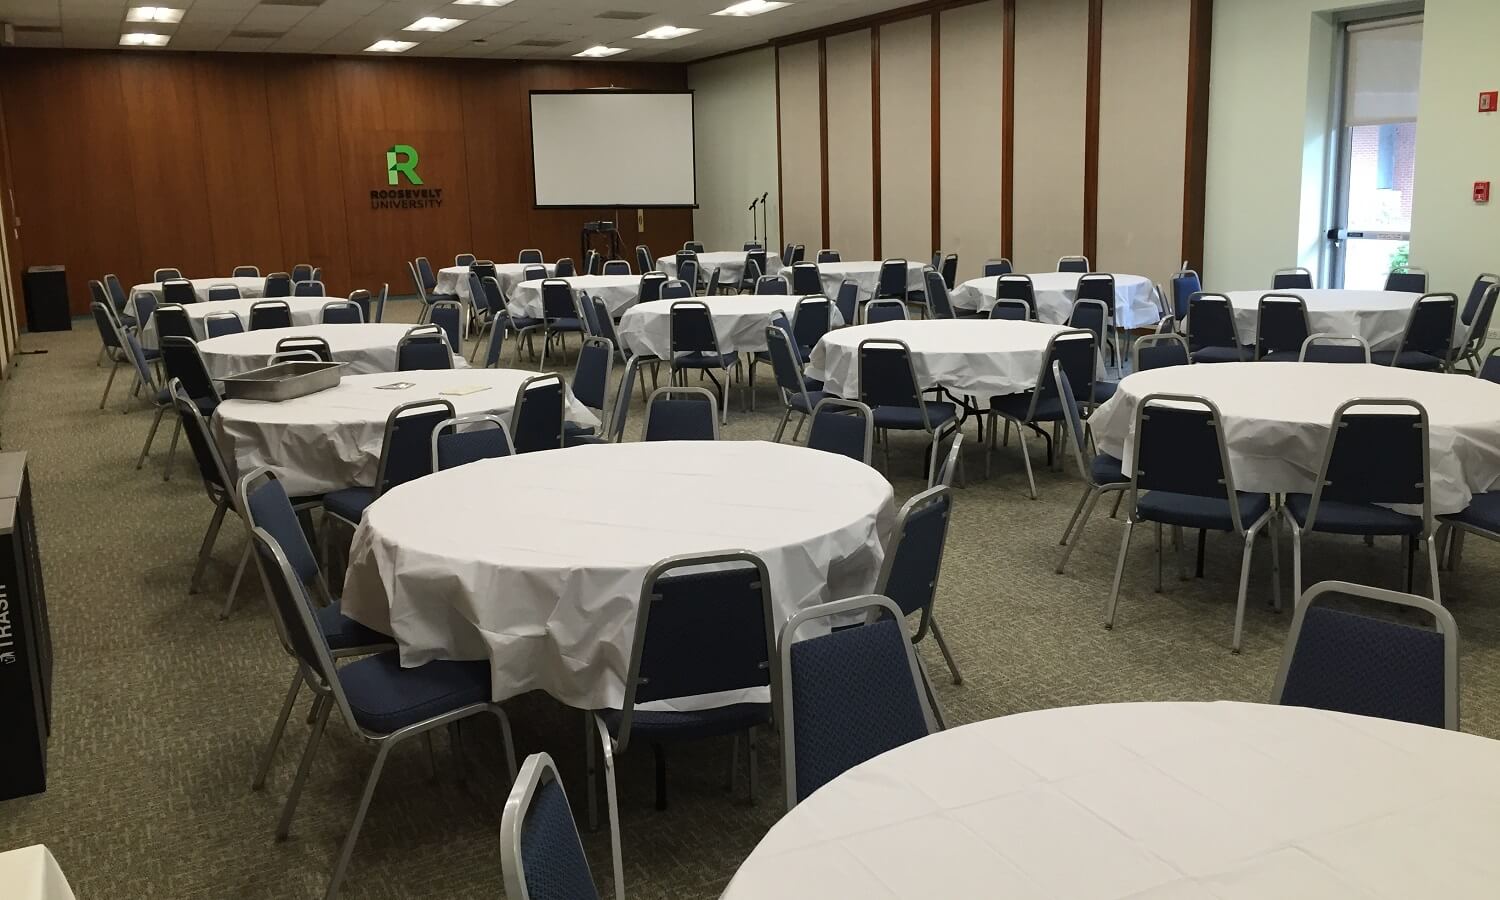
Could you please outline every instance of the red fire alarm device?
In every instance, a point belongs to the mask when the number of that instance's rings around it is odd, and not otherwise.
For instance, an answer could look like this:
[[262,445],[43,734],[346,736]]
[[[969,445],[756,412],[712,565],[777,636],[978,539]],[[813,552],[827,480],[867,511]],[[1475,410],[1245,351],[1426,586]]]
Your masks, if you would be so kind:
[[1490,182],[1486,181],[1479,181],[1474,183],[1473,188],[1473,203],[1487,203],[1490,199]]
[[1496,112],[1500,105],[1500,91],[1487,91],[1480,93],[1478,111],[1482,113],[1489,113]]

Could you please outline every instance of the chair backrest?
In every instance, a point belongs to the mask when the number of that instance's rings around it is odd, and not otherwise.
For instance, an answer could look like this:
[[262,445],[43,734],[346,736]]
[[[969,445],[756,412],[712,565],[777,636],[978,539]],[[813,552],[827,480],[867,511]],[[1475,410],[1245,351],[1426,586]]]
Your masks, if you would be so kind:
[[[139,327],[144,328],[147,323],[151,321],[158,307],[158,296],[152,291],[141,291],[134,294],[134,316]],[[184,310],[181,316],[181,322],[188,322]],[[163,334],[158,324],[158,334]],[[188,329],[191,334],[190,323]],[[180,306],[176,309],[181,310]]]
[[742,250],[747,252],[752,251],[764,250],[764,243],[757,241],[747,241],[742,243]]
[[794,259],[796,245],[789,242],[783,246],[781,257],[782,256],[783,265],[788,266],[796,265],[794,264],[799,261]]
[[1159,333],[1141,337],[1135,340],[1132,347],[1132,372],[1138,372],[1178,365],[1188,365],[1191,361],[1190,351],[1186,339],[1180,335],[1171,333]]
[[111,305],[97,300],[90,303],[91,313],[95,322],[101,341],[105,347],[123,350],[125,346],[122,336],[122,330]]
[[1465,326],[1470,326],[1474,323],[1476,316],[1490,291],[1500,284],[1500,276],[1492,273],[1481,273],[1475,280],[1471,287],[1461,311],[1460,320]]
[[1107,273],[1091,273],[1082,274],[1078,281],[1076,295],[1078,299],[1087,299],[1096,300],[1103,304],[1112,317],[1116,297],[1114,276]]
[[[1298,598],[1271,700],[1275,704],[1316,708],[1455,730],[1459,729],[1458,668],[1458,630],[1451,612],[1429,598],[1332,580],[1314,585]],[[1435,626],[1430,628],[1328,607],[1317,602],[1341,595],[1401,610],[1416,609],[1432,617]]]
[[1003,275],[1009,274],[1013,272],[1013,266],[1010,260],[1004,257],[996,259],[991,259],[986,261],[983,266],[982,273],[982,277],[997,277]]
[[819,265],[824,264],[841,262],[841,255],[839,251],[835,249],[820,249],[817,254],[816,261]]
[[263,300],[252,304],[249,317],[249,330],[255,330],[292,327],[291,311],[288,303],[283,300]]
[[642,274],[654,271],[656,267],[655,261],[646,245],[642,244],[635,247],[635,253],[637,266]]
[[925,635],[930,623],[950,519],[952,498],[949,487],[938,484],[910,498],[901,508],[888,545],[875,592],[891,599],[906,617],[920,612],[921,616],[914,638],[919,640]]
[[263,298],[274,298],[292,296],[292,281],[289,274],[277,271],[266,276],[263,287]]
[[791,334],[798,346],[810,351],[832,328],[832,303],[820,293],[800,298],[795,305],[791,322]]
[[705,246],[701,241],[691,240],[684,243],[684,249],[686,249],[696,253],[701,253],[705,252]]
[[696,251],[689,249],[685,245],[684,249],[678,251],[675,255],[675,262],[680,274],[681,267],[688,261],[696,261]]
[[1028,311],[1026,318],[1030,320],[1036,320],[1036,300],[1033,282],[1029,276],[1022,274],[1014,274],[1008,273],[997,276],[996,285],[996,294],[997,300],[1010,300],[1019,301],[1025,304]]
[[1306,528],[1313,529],[1320,504],[1325,500],[1350,503],[1421,505],[1425,536],[1433,526],[1430,498],[1429,428],[1427,410],[1414,400],[1395,398],[1356,398],[1342,403],[1335,411],[1325,445],[1319,476],[1315,482],[1306,518]]
[[244,331],[243,323],[237,313],[227,311],[208,314],[203,320],[206,337],[211,338],[232,334],[240,333]]
[[159,283],[175,279],[181,279],[182,275],[179,269],[168,267],[163,268],[158,268],[154,270],[152,281]]
[[807,438],[807,447],[845,456],[868,465],[872,461],[874,426],[872,409],[864,403],[835,397],[826,397],[813,408]]
[[539,249],[524,249],[519,252],[517,262],[522,265],[533,264],[542,264],[544,260],[542,253]]
[[793,293],[800,295],[816,294],[822,292],[820,272],[816,264],[812,263],[798,263],[791,266],[792,280],[791,289]]
[[[1139,490],[1156,490],[1224,500],[1235,495],[1227,448],[1222,440],[1221,416],[1216,405],[1205,397],[1181,394],[1155,393],[1142,398],[1137,408],[1133,464],[1125,470],[1131,481],[1131,508],[1135,508]],[[1227,503],[1235,533],[1244,534],[1238,503]]]
[[861,340],[857,348],[857,358],[860,401],[873,408],[884,407],[920,408],[926,422],[926,411],[909,348],[904,341],[878,338]]
[[672,353],[700,352],[710,354],[719,354],[719,345],[710,310],[706,303],[698,300],[681,300],[671,303],[669,315],[669,345]]
[[365,321],[364,312],[361,306],[350,300],[339,300],[323,304],[320,311],[320,321],[325,324],[360,324]]
[[761,276],[775,274],[768,271],[768,255],[762,248],[746,252],[746,277],[752,272],[751,266],[753,262],[755,277],[758,281]]
[[722,294],[726,286],[723,282],[722,277],[722,267],[715,267],[711,273],[707,283],[705,292],[707,296],[717,296]]
[[1189,311],[1189,301],[1192,296],[1201,292],[1202,288],[1200,276],[1196,271],[1184,269],[1174,275],[1171,282],[1171,293],[1173,313],[1178,321],[1186,321]]
[[864,307],[862,313],[864,325],[891,321],[904,320],[908,319],[908,312],[905,301],[892,298],[887,298],[869,301]]
[[[121,313],[125,310],[129,298],[118,276],[111,273],[104,276],[104,285],[109,295],[111,303],[117,313]],[[138,316],[138,321],[143,323],[144,319]]]
[[1416,293],[1426,293],[1428,281],[1427,272],[1423,269],[1412,267],[1400,267],[1392,270],[1387,276],[1384,289],[1388,291],[1394,291]]
[[615,346],[612,341],[604,337],[595,336],[584,339],[577,360],[572,386],[573,396],[585,406],[602,414],[607,404],[608,391],[615,352]]
[[436,370],[454,368],[453,353],[444,330],[440,326],[428,325],[411,328],[400,340],[397,346],[397,371]]
[[307,352],[315,355],[319,360],[330,363],[334,361],[331,349],[327,341],[321,337],[315,336],[299,336],[293,335],[278,340],[275,346],[275,353],[279,354],[291,352]]
[[506,300],[497,276],[477,276],[470,274],[471,294],[476,280],[481,297],[481,308],[491,314],[502,316],[506,314]]
[[1341,335],[1325,333],[1316,333],[1308,336],[1301,346],[1298,362],[1308,361],[1309,351],[1319,347],[1338,348],[1338,352],[1318,354],[1313,361],[1318,362],[1351,363],[1369,364],[1371,360],[1371,353],[1368,345],[1362,337],[1351,335]]
[[[196,340],[196,335],[192,327],[190,318],[181,304],[164,304],[153,311],[152,316],[156,324],[158,338],[173,336]],[[136,301],[138,314],[145,295],[138,295]]]
[[372,322],[376,321],[373,317],[375,311],[373,298],[371,292],[366,289],[356,289],[349,294],[347,302],[354,305],[358,310],[361,322]]
[[1104,344],[1107,338],[1110,310],[1110,306],[1103,301],[1098,299],[1080,297],[1074,303],[1067,324],[1071,328],[1086,329],[1093,333],[1100,346]]
[[1233,309],[1228,296],[1221,294],[1200,292],[1189,298],[1189,314],[1187,320],[1187,334],[1190,348],[1195,351],[1208,347],[1232,347],[1238,349],[1238,334],[1235,326]]
[[667,300],[686,299],[694,296],[693,289],[689,283],[680,279],[669,279],[661,284],[659,288],[659,299]]
[[[389,295],[390,284],[387,282],[382,284],[382,289],[376,299],[373,319],[369,320],[378,323],[383,322],[384,313]],[[352,293],[350,299],[354,299]]]
[[510,428],[515,453],[525,453],[562,448],[568,389],[562,377],[554,373],[544,373],[527,378],[518,389],[512,412]]
[[464,328],[464,307],[458,300],[440,300],[430,304],[428,322],[442,329],[452,351],[461,354]]
[[476,414],[442,420],[435,425],[431,435],[431,455],[433,471],[440,471],[483,460],[512,455],[512,445],[508,425],[494,414]]
[[604,275],[628,275],[632,274],[629,261],[622,259],[612,259],[604,262],[602,271]]
[[569,278],[576,277],[578,274],[574,260],[570,258],[565,257],[558,259],[554,265],[554,270],[553,277],[562,278]]
[[583,265],[582,274],[587,275],[597,275],[601,274],[601,266],[602,256],[597,250],[589,249],[583,258]]
[[159,342],[162,362],[167,378],[178,380],[188,396],[197,401],[219,402],[220,395],[194,340],[182,336],[160,335]]
[[874,295],[876,299],[889,298],[898,298],[904,300],[907,295],[907,280],[908,262],[903,259],[888,259],[882,262],[878,271],[876,289]]
[[774,323],[766,328],[767,345],[776,381],[785,401],[789,395],[801,394],[807,391],[800,359],[791,338],[789,330]]
[[774,275],[762,275],[755,281],[754,294],[759,295],[788,295],[790,292],[787,280],[778,274]]
[[165,302],[177,304],[191,304],[199,301],[193,284],[188,280],[177,278],[165,280],[161,284],[162,294]]
[[935,430],[929,457],[928,489],[940,486],[951,487],[953,478],[960,464],[964,436],[961,427],[960,420],[955,419]]
[[[1400,345],[1401,351],[1426,353],[1447,361],[1451,356],[1458,306],[1456,295],[1451,293],[1435,293],[1421,296],[1413,306]],[[1399,358],[1393,358],[1393,364],[1399,362]]]
[[387,418],[380,460],[378,464],[375,491],[378,496],[393,488],[434,472],[431,448],[432,437],[438,424],[455,416],[454,404],[444,399],[425,399],[402,404],[394,409]]
[[208,292],[208,301],[219,301],[236,300],[241,298],[241,294],[238,286],[233,284],[210,285]]
[[687,296],[693,296],[696,292],[696,287],[700,280],[700,265],[696,257],[685,261],[677,267],[677,280],[689,290]]
[[1056,271],[1061,272],[1069,272],[1086,273],[1093,270],[1088,257],[1079,255],[1059,257]]
[[1300,349],[1311,333],[1305,301],[1299,295],[1284,293],[1266,293],[1259,299],[1257,306],[1257,317],[1255,358],[1259,359],[1271,352],[1289,352]]
[[846,326],[855,324],[858,313],[859,284],[855,279],[844,279],[840,284],[835,300],[836,305],[840,312],[841,317]]
[[953,290],[956,285],[956,281],[958,265],[958,255],[950,253],[943,256],[941,264],[938,268],[942,276],[944,283],[948,290]]
[[[417,257],[417,264],[424,281],[424,285],[429,291],[436,285],[436,278],[432,274],[431,264],[426,257]],[[298,282],[307,281],[313,279],[313,266],[309,264],[295,264],[292,269],[290,275],[292,282]]]
[[637,303],[652,302],[661,298],[661,291],[664,284],[669,280],[667,275],[661,272],[651,271],[641,276],[637,297]]
[[1477,312],[1466,324],[1467,331],[1464,336],[1463,347],[1465,352],[1477,354],[1487,340],[1489,327],[1497,301],[1500,301],[1500,284],[1491,284],[1483,294]]
[[523,270],[522,281],[537,281],[547,279],[547,275],[546,266],[539,264],[528,264]]
[[258,267],[253,265],[240,265],[233,268],[231,277],[239,278],[242,277],[257,278],[261,276]]
[[177,412],[205,488],[212,499],[216,500],[232,491],[230,478],[217,444],[210,433],[209,427],[196,402],[179,380],[174,377],[168,382],[168,393]]
[[773,657],[777,616],[771,593],[771,582],[763,560],[746,550],[711,554],[676,556],[657,563],[647,573],[641,588],[617,740],[620,753],[628,746],[636,705],[704,694],[770,687],[774,699],[779,692],[779,679]]
[[615,329],[614,322],[604,301],[599,297],[593,297],[588,299],[593,311],[593,320],[597,326],[596,335],[609,341],[614,348],[621,349],[621,345]]
[[926,269],[923,274],[925,293],[932,318],[947,319],[957,318],[952,305],[948,286],[943,275],[939,272],[931,269]]
[[[875,594],[810,607],[791,616],[778,637],[784,777],[788,810],[845,771],[880,754],[933,733],[938,728],[911,642],[907,638],[903,614],[893,601]],[[863,613],[868,622],[797,641],[796,632],[805,622],[849,618]]]
[[248,527],[265,531],[273,537],[285,556],[298,581],[307,589],[314,589],[319,583],[319,566],[317,557],[307,538],[291,500],[273,469],[261,466],[240,478],[236,489],[239,508],[245,516]]
[[711,391],[697,387],[663,387],[652,392],[646,404],[642,441],[719,440],[719,418],[716,399]]
[[300,297],[316,297],[327,296],[325,286],[321,281],[311,280],[295,282],[293,286],[293,296]]
[[473,253],[461,253],[455,255],[454,264],[457,267],[465,267],[473,265],[477,258]]
[[[568,800],[555,765],[547,753],[537,753],[526,758],[504,807],[501,825],[501,858],[506,897],[516,900],[599,900]],[[618,885],[622,876],[617,870],[615,880]]]
[[1478,373],[1478,377],[1492,383],[1500,384],[1500,355],[1500,348],[1495,348],[1487,355]]
[[1276,270],[1273,274],[1271,289],[1276,291],[1295,290],[1310,290],[1314,288],[1312,275],[1309,269],[1300,266],[1280,269]]

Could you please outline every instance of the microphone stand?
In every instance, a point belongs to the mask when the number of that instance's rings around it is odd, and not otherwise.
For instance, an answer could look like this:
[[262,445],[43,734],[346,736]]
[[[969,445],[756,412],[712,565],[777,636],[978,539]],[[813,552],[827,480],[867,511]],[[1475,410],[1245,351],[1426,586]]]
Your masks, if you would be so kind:
[[758,229],[758,221],[755,212],[756,208],[760,201],[757,199],[752,201],[748,209],[752,219],[752,240],[758,240],[757,227]]
[[764,236],[762,240],[766,243],[769,243],[768,207],[767,202],[768,192],[764,192],[758,202],[761,208],[762,222],[761,232]]

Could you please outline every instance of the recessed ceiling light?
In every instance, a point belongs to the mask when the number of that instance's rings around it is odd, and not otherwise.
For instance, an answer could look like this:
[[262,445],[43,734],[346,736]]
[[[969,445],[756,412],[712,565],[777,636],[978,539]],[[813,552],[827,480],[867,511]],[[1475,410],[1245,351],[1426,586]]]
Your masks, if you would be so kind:
[[121,34],[119,42],[119,46],[158,47],[163,47],[167,45],[170,39],[169,35],[139,32],[128,32]]
[[456,5],[465,5],[491,7],[501,7],[510,4],[514,0],[451,0]]
[[668,25],[661,25],[635,37],[639,39],[667,40],[698,32],[701,29],[672,26]]
[[126,21],[134,23],[156,23],[177,24],[182,18],[185,10],[166,7],[143,6],[129,9],[126,16]]
[[403,29],[409,31],[436,32],[446,32],[468,21],[463,19],[432,17],[421,17]]
[[727,16],[744,17],[753,16],[772,11],[790,5],[790,2],[779,2],[779,0],[743,0],[712,14],[718,16]]
[[572,55],[575,57],[594,58],[603,58],[613,56],[625,52],[629,48],[624,48],[610,47],[602,45],[597,45]]
[[365,49],[365,52],[377,52],[398,53],[406,51],[412,47],[416,46],[416,42],[383,39],[377,41]]

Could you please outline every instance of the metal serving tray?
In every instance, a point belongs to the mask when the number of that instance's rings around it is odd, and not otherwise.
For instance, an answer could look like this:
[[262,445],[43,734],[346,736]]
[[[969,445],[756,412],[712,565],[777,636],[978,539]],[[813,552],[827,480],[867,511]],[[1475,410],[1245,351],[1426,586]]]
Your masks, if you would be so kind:
[[277,402],[304,396],[338,386],[345,363],[335,363],[304,361],[290,361],[238,374],[222,379],[226,399],[236,399]]

